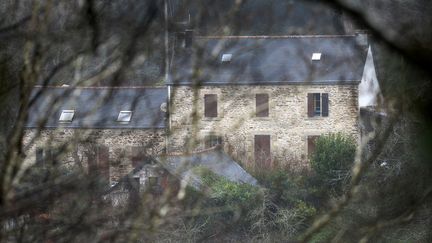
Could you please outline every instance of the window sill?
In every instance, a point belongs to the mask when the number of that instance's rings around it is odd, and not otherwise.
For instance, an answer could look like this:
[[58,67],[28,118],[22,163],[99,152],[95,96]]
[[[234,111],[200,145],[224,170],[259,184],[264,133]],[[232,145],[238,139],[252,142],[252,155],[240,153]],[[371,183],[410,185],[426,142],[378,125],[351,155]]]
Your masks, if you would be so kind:
[[220,121],[221,119],[221,117],[206,117],[202,118],[202,121]]
[[266,121],[271,120],[271,117],[253,117],[253,120],[262,121]]
[[313,117],[308,117],[305,119],[310,120],[323,120],[329,117],[315,116]]

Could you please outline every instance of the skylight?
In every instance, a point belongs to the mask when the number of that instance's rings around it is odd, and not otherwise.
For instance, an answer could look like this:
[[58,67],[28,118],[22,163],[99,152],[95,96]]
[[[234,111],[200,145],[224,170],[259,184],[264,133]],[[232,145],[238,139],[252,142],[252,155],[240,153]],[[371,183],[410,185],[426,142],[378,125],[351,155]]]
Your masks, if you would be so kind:
[[232,58],[232,54],[223,54],[221,60],[223,62],[230,62]]
[[321,57],[322,53],[313,53],[312,56],[312,61],[317,61],[321,60]]
[[74,112],[76,111],[73,110],[62,110],[62,112],[59,119],[60,122],[72,122],[74,116]]
[[130,122],[131,120],[132,115],[132,111],[120,111],[117,119],[118,122]]

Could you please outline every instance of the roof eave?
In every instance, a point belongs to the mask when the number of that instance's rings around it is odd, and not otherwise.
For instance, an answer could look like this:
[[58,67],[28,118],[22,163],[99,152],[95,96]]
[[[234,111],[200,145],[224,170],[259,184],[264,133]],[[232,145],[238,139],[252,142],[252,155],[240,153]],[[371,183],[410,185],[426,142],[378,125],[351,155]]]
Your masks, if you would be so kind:
[[356,85],[360,84],[361,80],[322,80],[320,81],[266,81],[244,82],[227,82],[207,81],[200,83],[195,83],[186,81],[170,82],[165,85],[178,86],[207,86],[212,85],[210,86],[239,85]]

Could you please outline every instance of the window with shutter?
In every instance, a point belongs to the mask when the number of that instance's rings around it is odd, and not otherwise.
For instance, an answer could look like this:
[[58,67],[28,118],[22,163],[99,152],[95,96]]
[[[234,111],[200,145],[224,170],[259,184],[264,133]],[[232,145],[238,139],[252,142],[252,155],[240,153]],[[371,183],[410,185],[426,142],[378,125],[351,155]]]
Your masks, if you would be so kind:
[[259,117],[268,117],[269,115],[269,95],[267,94],[256,94],[256,116]]
[[217,117],[217,95],[215,94],[207,94],[205,95],[204,96],[204,113],[205,117]]
[[308,93],[308,117],[314,117],[318,116],[327,117],[328,115],[328,102],[329,104],[328,97],[328,93]]

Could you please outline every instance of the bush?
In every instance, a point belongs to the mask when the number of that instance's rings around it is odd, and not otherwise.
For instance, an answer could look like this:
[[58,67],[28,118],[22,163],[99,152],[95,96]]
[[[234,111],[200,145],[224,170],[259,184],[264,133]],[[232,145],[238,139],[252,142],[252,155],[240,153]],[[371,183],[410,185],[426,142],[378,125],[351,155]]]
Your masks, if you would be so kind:
[[339,187],[343,181],[349,177],[349,172],[354,160],[356,148],[356,143],[353,137],[339,133],[335,134],[329,134],[319,137],[316,141],[315,150],[311,158],[311,165],[317,174],[318,178],[324,181],[327,185]]
[[241,228],[247,228],[251,224],[247,215],[250,211],[257,207],[262,201],[262,190],[258,187],[247,184],[233,182],[212,172],[208,169],[203,167],[196,167],[193,173],[200,176],[203,188],[206,188],[205,193],[205,198],[200,209],[201,214],[194,218],[199,222],[205,222],[206,226],[204,232],[208,234],[212,234],[222,225],[226,226],[235,224]]

